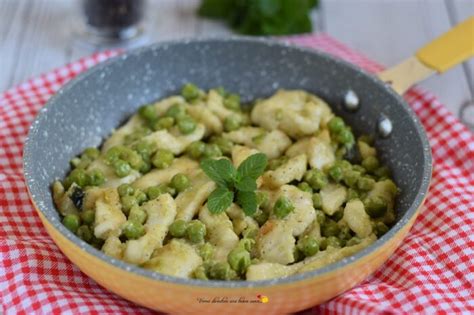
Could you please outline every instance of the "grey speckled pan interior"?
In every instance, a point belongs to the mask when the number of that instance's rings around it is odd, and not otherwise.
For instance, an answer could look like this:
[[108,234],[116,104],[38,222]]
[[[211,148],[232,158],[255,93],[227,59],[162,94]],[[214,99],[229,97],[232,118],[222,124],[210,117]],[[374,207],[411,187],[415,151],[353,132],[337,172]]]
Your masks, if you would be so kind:
[[[82,74],[59,91],[41,111],[31,128],[24,150],[24,171],[27,184],[36,205],[53,226],[69,239],[89,253],[128,271],[158,280],[191,285],[222,287],[245,287],[271,285],[277,283],[291,282],[321,274],[345,265],[375,250],[390,238],[408,222],[422,202],[427,191],[431,175],[431,155],[429,145],[424,131],[415,115],[402,98],[376,78],[347,63],[315,51],[289,46],[276,41],[242,38],[229,38],[162,43],[136,50],[103,63]],[[220,86],[242,95],[245,101],[268,96],[278,89],[304,89],[319,95],[329,103],[337,114],[342,116],[352,127],[356,134],[375,132],[377,121],[382,113],[392,120],[394,130],[389,138],[376,138],[376,146],[383,161],[392,169],[395,181],[401,189],[396,208],[398,218],[395,227],[369,247],[353,256],[318,270],[281,279],[255,282],[235,281],[223,282],[179,279],[151,272],[111,258],[82,241],[64,227],[53,204],[50,186],[55,179],[64,177],[69,170],[69,160],[88,146],[96,146],[137,109],[141,105],[179,92],[180,87],[187,82],[193,82],[205,89]],[[361,108],[354,113],[343,110],[341,99],[349,89],[355,91],[361,102]]]

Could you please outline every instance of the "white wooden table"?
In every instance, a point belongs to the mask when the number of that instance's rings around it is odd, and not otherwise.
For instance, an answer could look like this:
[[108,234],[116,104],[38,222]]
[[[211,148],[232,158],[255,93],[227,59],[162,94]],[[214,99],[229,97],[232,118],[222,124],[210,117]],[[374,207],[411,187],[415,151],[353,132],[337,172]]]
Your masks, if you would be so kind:
[[[459,22],[474,14],[474,0],[322,0],[321,8],[313,17],[318,30],[326,32],[355,49],[364,53],[371,58],[385,65],[393,65],[410,55],[425,43],[444,32]],[[26,79],[91,53],[91,48],[78,44],[77,35],[78,24],[81,20],[79,0],[0,0],[0,92]],[[225,25],[218,22],[200,19],[195,13],[200,0],[149,0],[146,21],[147,33],[151,41],[157,41],[179,38],[231,34]],[[456,116],[461,117],[468,123],[474,125],[474,105],[463,108],[463,104],[474,100],[474,59],[464,65],[455,67],[441,76],[431,78],[420,85],[433,92]]]

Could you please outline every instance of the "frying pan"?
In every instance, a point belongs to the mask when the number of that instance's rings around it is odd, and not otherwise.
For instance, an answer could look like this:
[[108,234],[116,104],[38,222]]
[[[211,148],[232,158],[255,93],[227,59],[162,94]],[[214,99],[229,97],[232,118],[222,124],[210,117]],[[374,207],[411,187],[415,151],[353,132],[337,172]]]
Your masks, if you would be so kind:
[[[428,140],[418,119],[399,94],[412,84],[435,72],[441,72],[473,55],[472,33],[474,18],[471,18],[421,50],[413,57],[394,68],[381,74],[382,80],[350,64],[322,53],[295,47],[269,40],[245,38],[207,39],[161,43],[126,53],[101,64],[78,76],[59,91],[40,112],[30,130],[24,149],[24,174],[31,199],[47,231],[63,253],[86,274],[109,290],[129,300],[156,310],[177,313],[265,314],[294,312],[324,302],[354,286],[380,267],[396,249],[411,227],[426,196],[431,176],[431,154]],[[401,191],[396,203],[397,222],[387,233],[370,246],[357,254],[320,269],[280,279],[260,281],[209,281],[182,279],[151,272],[107,256],[81,240],[63,226],[52,201],[50,185],[57,178],[63,178],[69,170],[69,160],[87,147],[96,146],[141,105],[177,92],[185,82],[193,82],[205,89],[222,86],[243,96],[244,101],[271,95],[278,88],[307,90],[320,96],[332,105],[333,111],[351,125],[356,134],[365,133],[376,134],[375,144],[383,162],[391,168],[395,180]],[[248,303],[200,303],[215,299],[240,299]],[[267,296],[269,303],[257,303],[259,295]]]

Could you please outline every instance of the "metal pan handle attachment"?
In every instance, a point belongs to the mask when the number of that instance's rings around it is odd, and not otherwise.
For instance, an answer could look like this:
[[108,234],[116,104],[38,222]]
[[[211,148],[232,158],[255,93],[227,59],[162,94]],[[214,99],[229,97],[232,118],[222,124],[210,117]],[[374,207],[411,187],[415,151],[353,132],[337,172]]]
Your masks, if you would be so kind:
[[419,82],[436,73],[441,73],[458,64],[474,56],[474,16],[469,18],[418,50],[415,55],[403,61],[397,65],[378,74],[380,79],[390,84],[395,91],[402,94],[415,83]]

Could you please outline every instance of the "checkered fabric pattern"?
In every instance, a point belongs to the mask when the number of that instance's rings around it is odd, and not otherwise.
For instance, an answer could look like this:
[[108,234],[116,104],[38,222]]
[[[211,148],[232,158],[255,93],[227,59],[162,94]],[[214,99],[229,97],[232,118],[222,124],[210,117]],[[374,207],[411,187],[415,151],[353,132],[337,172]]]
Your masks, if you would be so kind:
[[[406,99],[418,115],[428,134],[433,153],[434,163],[433,179],[426,203],[408,236],[390,259],[380,269],[358,286],[326,303],[311,309],[315,313],[368,313],[372,314],[457,313],[474,314],[474,135],[466,128],[441,104],[430,94],[415,88],[406,93]],[[22,146],[29,127],[37,112],[62,85],[86,69],[118,53],[105,52],[94,55],[30,80],[0,95],[0,313],[11,314],[94,313],[143,314],[152,312],[133,304],[105,290],[85,275],[62,254],[47,234],[28,198],[22,174]],[[379,71],[381,67],[363,56],[354,52],[326,35],[314,35],[286,39],[292,43],[325,51],[354,63],[370,71]]]

